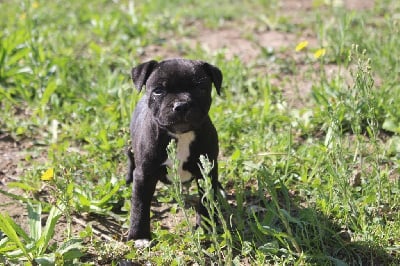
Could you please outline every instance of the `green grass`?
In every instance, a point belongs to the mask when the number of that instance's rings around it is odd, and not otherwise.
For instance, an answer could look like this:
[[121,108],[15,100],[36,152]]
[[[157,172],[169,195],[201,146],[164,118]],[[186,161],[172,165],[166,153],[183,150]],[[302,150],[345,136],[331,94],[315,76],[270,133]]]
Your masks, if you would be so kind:
[[[28,166],[16,180],[0,187],[0,192],[27,205],[28,221],[34,232],[25,232],[0,208],[0,263],[34,263],[114,264],[125,257],[139,263],[149,262],[155,265],[213,264],[252,265],[272,264],[345,265],[400,264],[400,182],[399,178],[400,142],[400,45],[399,22],[400,4],[395,0],[379,0],[371,9],[351,11],[315,0],[311,10],[292,19],[293,14],[280,10],[281,1],[177,1],[26,1],[0,1],[0,133],[10,135],[16,142],[33,142],[25,161]],[[107,241],[101,240],[89,224],[78,233],[73,230],[75,216],[90,215],[117,220],[123,231],[127,231],[130,190],[124,183],[126,160],[124,150],[127,144],[130,115],[139,97],[130,80],[130,68],[148,57],[146,48],[155,45],[163,52],[208,61],[220,67],[224,75],[223,97],[215,95],[211,115],[220,137],[220,178],[228,193],[227,200],[221,199],[221,204],[208,206],[222,218],[221,228],[211,227],[212,234],[192,228],[193,209],[187,209],[175,187],[165,187],[159,193],[159,201],[171,203],[170,216],[183,211],[186,217],[167,230],[156,219],[151,220],[155,242],[151,249],[137,250],[130,243],[122,244],[123,235],[110,235]],[[305,49],[295,53],[296,43],[282,43],[281,49],[270,50],[259,46],[260,57],[245,62],[238,57],[227,60],[222,51],[209,51],[179,43],[182,38],[194,38],[201,30],[242,29],[243,24],[254,30],[243,35],[243,39],[252,40],[261,31],[268,29],[298,37],[299,42],[305,38],[316,39]],[[48,221],[55,222],[64,219],[67,225],[62,238],[49,245],[54,224],[47,225],[42,236],[36,219],[49,211]],[[298,81],[305,81],[312,91],[293,96],[304,99],[292,107],[284,91],[298,88]],[[50,181],[41,180],[42,174],[52,167],[55,177]],[[24,190],[23,197],[5,192],[12,186]],[[325,55],[315,60],[313,53],[322,46],[327,50]],[[61,217],[56,216],[52,203],[62,210]],[[265,72],[271,65],[275,71]],[[189,197],[197,192],[188,190]]]

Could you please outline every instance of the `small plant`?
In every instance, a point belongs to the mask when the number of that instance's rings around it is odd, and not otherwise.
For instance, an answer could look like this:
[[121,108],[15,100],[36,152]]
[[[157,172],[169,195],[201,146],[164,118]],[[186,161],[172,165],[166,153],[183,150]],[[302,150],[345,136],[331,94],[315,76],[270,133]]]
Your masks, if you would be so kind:
[[[188,226],[192,223],[190,222],[189,215],[185,207],[185,203],[182,184],[178,171],[179,167],[179,161],[176,156],[176,141],[172,139],[167,148],[168,159],[172,162],[172,167],[168,169],[168,175],[172,177],[172,184],[173,182],[172,191],[172,197],[177,203],[184,216],[185,221]],[[200,241],[200,232],[193,228],[189,231],[191,236],[194,241],[194,246],[196,249],[196,261],[202,265],[205,263],[204,257]]]
[[[151,250],[156,253],[160,251],[164,254],[156,260],[151,256],[151,252],[147,250],[141,251],[141,255],[138,256],[137,252],[129,254],[128,258],[135,258],[141,260],[146,260],[150,259],[158,264],[174,261],[174,263],[195,262],[200,265],[206,265],[214,263],[221,265],[224,264],[228,265],[232,264],[233,259],[233,245],[232,237],[218,202],[223,200],[222,196],[217,196],[219,192],[213,191],[209,174],[212,168],[212,164],[203,156],[200,158],[202,174],[204,179],[199,181],[200,189],[204,190],[204,195],[201,200],[208,211],[211,217],[217,217],[220,225],[213,219],[208,219],[204,225],[208,227],[204,230],[201,228],[195,229],[191,222],[191,215],[186,207],[182,183],[178,173],[179,160],[176,157],[176,143],[173,139],[167,147],[168,159],[172,162],[172,166],[168,170],[168,174],[172,180],[172,185],[170,190],[171,198],[175,200],[179,210],[183,213],[184,221],[184,225],[187,230],[179,232],[179,239],[167,232],[160,230],[155,231],[156,236],[155,241],[163,239],[165,241],[173,241],[167,248],[164,243],[158,242]],[[170,254],[176,249],[175,245],[188,247],[178,256]],[[182,225],[174,225],[176,227]],[[222,230],[219,229],[222,225]]]
[[54,244],[50,246],[50,241],[54,238],[56,224],[61,216],[62,211],[56,207],[52,207],[47,218],[45,227],[42,229],[42,208],[40,203],[36,205],[28,203],[27,207],[28,213],[29,233],[27,233],[6,214],[0,214],[0,229],[6,236],[0,240],[0,262],[9,263],[27,262],[31,265],[50,265],[68,263],[82,256],[80,240],[70,239],[59,245]]
[[371,59],[367,58],[365,49],[362,53],[357,45],[353,45],[349,53],[349,70],[353,79],[351,84],[345,86],[344,81],[337,83],[333,82],[322,87],[314,87],[313,94],[319,106],[319,110],[315,112],[319,117],[330,118],[327,122],[326,118],[323,122],[323,127],[328,129],[327,137],[331,136],[332,130],[340,133],[345,132],[350,132],[356,134],[361,134],[366,131],[376,134],[376,130],[381,126],[384,118],[384,114],[383,107],[380,101],[380,92],[374,86],[374,82],[371,71]]
[[[228,265],[232,264],[233,258],[233,239],[227,223],[221,209],[221,202],[225,200],[220,191],[214,191],[211,179],[209,175],[214,165],[202,154],[200,157],[200,167],[203,179],[198,180],[199,185],[199,189],[202,189],[204,193],[202,199],[201,199],[211,218],[206,222],[210,227],[208,229],[212,243],[211,247],[207,249],[208,256],[212,258],[216,257],[218,260],[214,262],[220,265],[224,264]],[[222,230],[218,227],[222,225]],[[220,225],[216,223],[217,221],[221,224]]]

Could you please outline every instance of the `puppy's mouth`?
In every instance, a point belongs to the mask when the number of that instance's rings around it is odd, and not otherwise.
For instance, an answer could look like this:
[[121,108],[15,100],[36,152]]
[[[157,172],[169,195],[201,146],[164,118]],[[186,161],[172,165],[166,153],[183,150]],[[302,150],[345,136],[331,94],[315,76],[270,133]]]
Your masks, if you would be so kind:
[[203,117],[199,115],[194,116],[196,117],[186,116],[182,116],[178,117],[176,116],[172,116],[165,118],[164,116],[164,119],[160,118],[157,119],[157,123],[163,128],[172,133],[179,134],[185,133],[196,129],[199,128],[204,120],[204,117]]
[[167,127],[167,130],[172,133],[177,134],[182,134],[193,130],[194,129],[195,129],[192,125],[188,124],[174,124],[172,125]]
[[189,104],[184,104],[187,102],[178,102],[173,105],[166,108],[162,108],[158,114],[155,114],[155,118],[159,126],[163,128],[172,133],[179,134],[198,129],[203,123],[206,116],[207,118],[207,112],[199,108]]
[[158,121],[159,126],[160,126],[170,132],[176,134],[180,134],[188,132],[193,130],[197,128],[198,126],[191,124],[193,123],[187,122],[178,122],[174,121],[168,122],[163,121],[165,122]]

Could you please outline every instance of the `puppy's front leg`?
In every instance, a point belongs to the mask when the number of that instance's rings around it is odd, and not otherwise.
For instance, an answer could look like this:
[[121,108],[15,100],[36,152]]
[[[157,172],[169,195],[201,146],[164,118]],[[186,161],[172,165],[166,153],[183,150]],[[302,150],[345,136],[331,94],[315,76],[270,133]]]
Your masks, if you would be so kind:
[[157,180],[153,175],[148,175],[143,172],[140,168],[135,168],[133,175],[132,193],[131,204],[131,209],[130,228],[128,236],[128,240],[135,240],[135,247],[141,247],[148,246],[149,242],[151,238],[150,229],[150,210],[151,202],[153,195],[155,191]]

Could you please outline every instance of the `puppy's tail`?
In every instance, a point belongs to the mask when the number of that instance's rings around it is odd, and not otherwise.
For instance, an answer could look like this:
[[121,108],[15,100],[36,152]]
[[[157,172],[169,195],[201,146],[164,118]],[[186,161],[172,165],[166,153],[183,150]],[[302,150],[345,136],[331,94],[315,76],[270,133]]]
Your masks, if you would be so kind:
[[133,172],[135,168],[134,158],[134,154],[133,154],[131,146],[129,146],[126,152],[126,154],[128,158],[128,169],[126,179],[126,183],[127,185],[131,183],[132,183],[133,179]]

